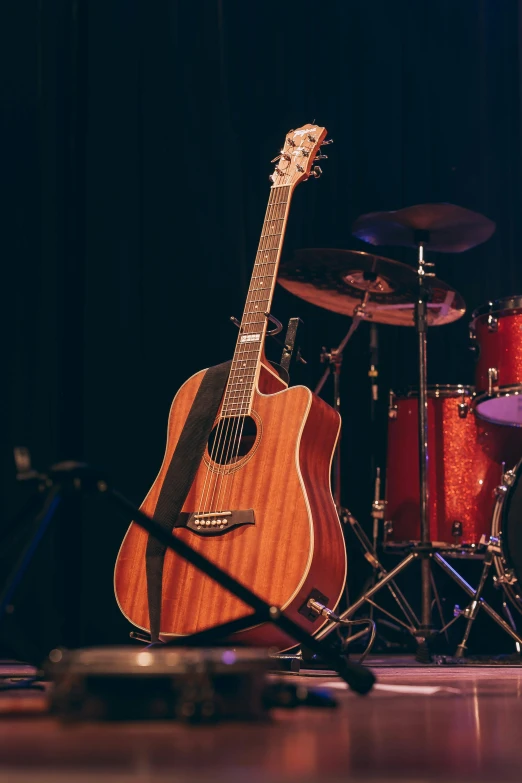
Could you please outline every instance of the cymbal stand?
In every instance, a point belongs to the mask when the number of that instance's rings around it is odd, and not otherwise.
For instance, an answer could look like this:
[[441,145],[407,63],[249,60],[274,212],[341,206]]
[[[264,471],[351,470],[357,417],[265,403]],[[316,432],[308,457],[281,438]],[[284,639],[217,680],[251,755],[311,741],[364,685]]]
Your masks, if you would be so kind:
[[[435,277],[434,272],[425,270],[435,265],[424,260],[424,246],[429,240],[429,233],[425,231],[415,231],[415,240],[418,250],[418,265],[417,269],[418,289],[415,305],[415,323],[418,339],[419,397],[418,422],[419,428],[420,512],[420,543],[412,546],[410,551],[399,564],[387,572],[380,565],[376,559],[379,580],[340,615],[343,620],[352,617],[364,603],[373,604],[372,597],[386,585],[395,593],[394,597],[409,622],[408,628],[418,641],[418,657],[423,660],[430,659],[426,641],[432,632],[431,612],[432,578],[431,569],[432,545],[430,539],[428,508],[429,495],[428,488],[428,405],[427,382],[427,305],[429,294],[426,278]],[[418,558],[421,562],[421,618],[420,625],[408,604],[401,600],[402,594],[398,593],[394,581],[396,576]],[[323,638],[336,627],[334,623],[327,623],[318,633],[317,638]],[[374,548],[369,540],[364,546],[368,554],[375,558]]]
[[[314,390],[315,394],[319,395],[329,377],[333,372],[334,384],[333,396],[334,400],[333,408],[340,414],[341,404],[341,373],[343,354],[344,349],[362,321],[371,316],[365,310],[370,291],[367,290],[360,305],[355,308],[352,323],[347,333],[337,348],[331,349],[330,353],[323,348],[320,361],[329,363]],[[343,513],[341,502],[341,464],[340,439],[338,439],[333,460],[333,497],[339,516]]]
[[421,616],[420,637],[424,639],[432,632],[431,613],[431,567],[430,563],[431,549],[429,522],[428,452],[428,401],[427,378],[427,305],[429,290],[425,282],[427,277],[435,277],[434,272],[427,272],[426,267],[434,267],[434,263],[427,263],[424,259],[424,245],[429,239],[429,233],[425,231],[415,231],[415,238],[418,248],[418,293],[415,305],[415,323],[418,340],[419,398],[418,408],[419,454],[420,504],[420,520],[421,546],[418,550],[421,556]]

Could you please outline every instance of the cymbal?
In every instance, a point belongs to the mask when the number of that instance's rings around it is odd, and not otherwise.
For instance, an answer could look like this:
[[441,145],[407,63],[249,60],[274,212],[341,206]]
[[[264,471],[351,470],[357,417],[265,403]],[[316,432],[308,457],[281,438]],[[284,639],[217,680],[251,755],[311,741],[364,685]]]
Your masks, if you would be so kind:
[[372,245],[395,245],[409,247],[417,247],[420,242],[424,243],[427,250],[457,253],[463,252],[484,242],[495,232],[496,224],[483,215],[453,204],[439,203],[418,205],[394,211],[369,213],[360,217],[353,223],[352,230],[353,235]]
[[[356,308],[362,304],[364,296],[368,292],[367,302],[364,309],[368,320],[378,323],[402,326],[414,326],[414,305],[418,288],[417,271],[409,265],[359,250],[327,249],[305,249],[297,251],[293,258],[281,267],[278,279],[280,285],[302,299],[325,309],[352,317]],[[438,278],[430,278],[427,284],[431,292],[428,304],[428,326],[437,326],[453,322],[465,314],[465,302],[459,294]]]

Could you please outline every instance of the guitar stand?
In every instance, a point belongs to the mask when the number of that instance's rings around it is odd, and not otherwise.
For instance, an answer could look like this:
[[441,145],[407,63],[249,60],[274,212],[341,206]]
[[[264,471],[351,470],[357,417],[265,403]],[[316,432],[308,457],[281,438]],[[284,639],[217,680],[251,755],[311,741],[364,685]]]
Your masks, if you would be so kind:
[[305,631],[278,607],[269,604],[225,571],[213,563],[182,540],[163,530],[161,526],[138,508],[120,493],[111,487],[101,472],[85,464],[73,462],[64,462],[52,467],[47,474],[38,476],[47,488],[42,513],[35,519],[36,527],[34,535],[8,579],[7,584],[0,596],[0,616],[1,620],[40,540],[51,522],[57,508],[66,494],[94,492],[105,501],[131,517],[133,521],[171,550],[204,573],[253,609],[254,613],[182,638],[173,642],[185,645],[208,645],[224,639],[233,633],[259,623],[270,622],[286,634],[321,657],[354,691],[363,694],[371,689],[375,680],[373,673],[366,667],[351,662],[332,645],[318,640]]

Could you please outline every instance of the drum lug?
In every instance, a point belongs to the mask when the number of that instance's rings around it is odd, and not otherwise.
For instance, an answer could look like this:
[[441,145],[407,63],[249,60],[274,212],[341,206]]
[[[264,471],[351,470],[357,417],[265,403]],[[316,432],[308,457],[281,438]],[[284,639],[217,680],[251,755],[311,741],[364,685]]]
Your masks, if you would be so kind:
[[516,477],[516,473],[512,470],[507,470],[503,475],[502,479],[504,486],[505,484],[506,489],[510,487],[514,484]]
[[498,330],[498,318],[497,318],[491,314],[488,315],[487,323],[488,331],[491,332],[497,332]]
[[498,386],[494,386],[498,381],[498,368],[493,367],[488,369],[488,394],[491,398],[493,395],[494,390],[498,391]]
[[457,539],[459,539],[462,537],[463,533],[462,523],[459,521],[454,521],[452,524],[452,536],[456,539],[454,543],[459,543]]
[[475,355],[475,358],[478,358],[479,348],[476,333],[474,329],[470,327],[469,334],[469,342],[468,347],[471,352]]
[[391,419],[397,419],[397,410],[396,397],[393,391],[391,389],[389,393],[389,398],[388,417]]
[[468,403],[464,402],[462,402],[458,404],[458,412],[459,418],[464,419],[467,417],[469,411],[469,407]]
[[379,499],[381,500],[374,500],[372,503],[372,510],[371,514],[372,518],[380,520],[384,518],[384,513],[386,509],[387,503],[385,500]]

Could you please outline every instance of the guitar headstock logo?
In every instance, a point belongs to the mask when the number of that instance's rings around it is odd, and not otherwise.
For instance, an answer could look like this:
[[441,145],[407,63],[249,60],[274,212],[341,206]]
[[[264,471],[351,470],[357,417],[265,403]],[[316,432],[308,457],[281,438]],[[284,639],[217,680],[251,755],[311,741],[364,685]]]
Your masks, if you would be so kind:
[[328,156],[319,154],[320,148],[325,143],[326,129],[313,124],[307,124],[297,129],[288,131],[283,147],[278,156],[271,161],[276,164],[274,172],[269,176],[273,187],[295,186],[301,181],[313,177],[318,178],[322,173],[320,167],[312,165],[317,160]]

